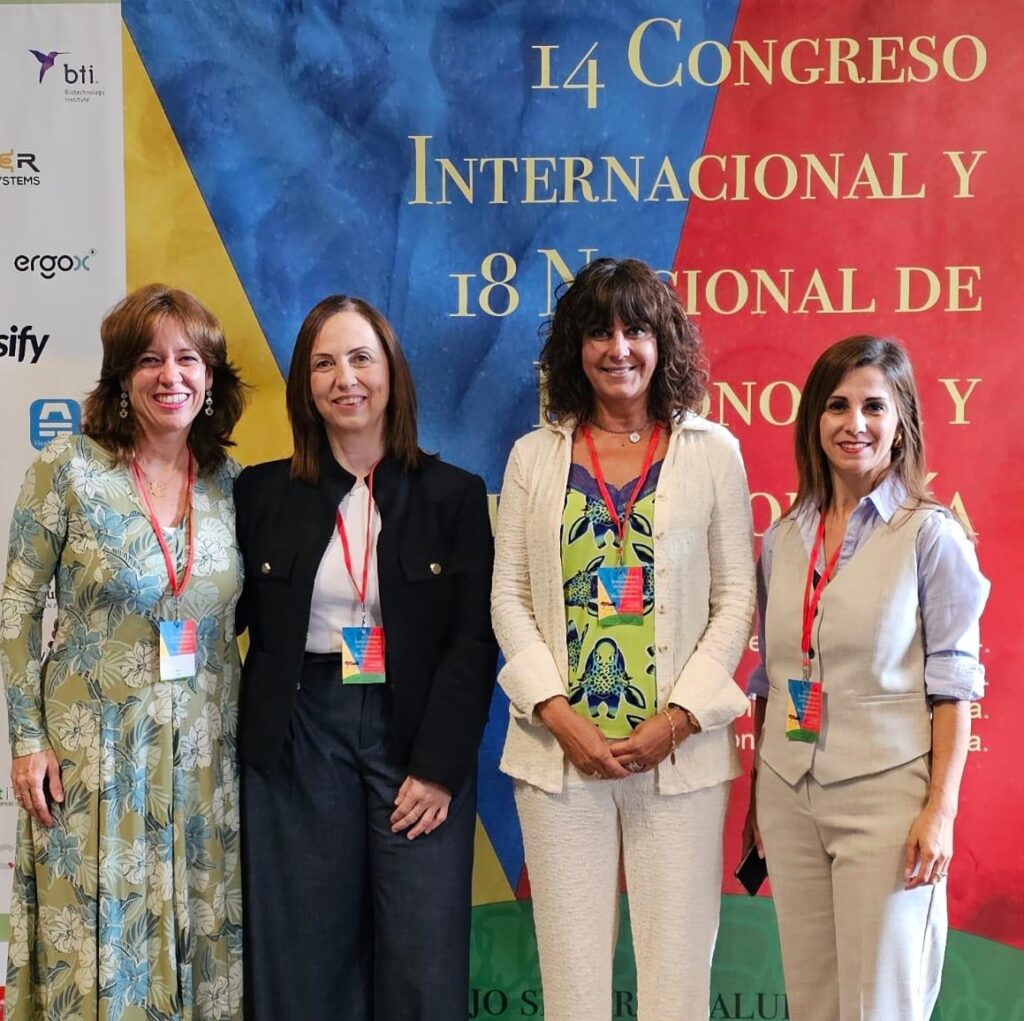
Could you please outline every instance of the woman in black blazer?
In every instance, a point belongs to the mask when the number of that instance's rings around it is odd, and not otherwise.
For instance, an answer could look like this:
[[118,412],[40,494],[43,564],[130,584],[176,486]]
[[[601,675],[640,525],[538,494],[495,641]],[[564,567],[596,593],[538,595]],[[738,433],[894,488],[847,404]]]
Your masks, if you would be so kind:
[[497,658],[487,610],[493,552],[484,481],[418,449],[415,391],[407,363],[389,322],[360,298],[335,296],[323,300],[308,314],[297,336],[287,383],[287,407],[295,444],[292,458],[245,469],[235,484],[238,537],[247,572],[238,625],[248,628],[250,642],[243,675],[239,743],[242,766],[247,1016],[254,1021],[314,1021],[336,1016],[358,1021],[464,1021],[467,1004],[472,851],[475,828],[476,753],[488,711]]

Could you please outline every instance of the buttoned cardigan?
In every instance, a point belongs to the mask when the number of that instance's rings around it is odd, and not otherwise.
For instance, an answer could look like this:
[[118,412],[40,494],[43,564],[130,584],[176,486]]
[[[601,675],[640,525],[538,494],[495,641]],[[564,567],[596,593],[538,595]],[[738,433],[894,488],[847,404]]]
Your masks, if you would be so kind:
[[[749,494],[738,442],[725,428],[688,413],[674,424],[655,494],[654,534],[656,675],[659,707],[674,703],[691,711],[703,729],[680,744],[674,765],[667,758],[656,769],[657,790],[662,794],[683,793],[731,780],[741,772],[731,721],[749,710],[749,700],[732,678],[749,639],[755,595]],[[506,661],[497,679],[510,700],[508,730],[500,766],[504,773],[551,793],[562,791],[565,761],[560,745],[534,711],[538,703],[568,691],[568,658],[560,544],[561,519],[571,458],[573,425],[544,425],[517,441],[509,457],[499,504],[492,597],[492,623]]]

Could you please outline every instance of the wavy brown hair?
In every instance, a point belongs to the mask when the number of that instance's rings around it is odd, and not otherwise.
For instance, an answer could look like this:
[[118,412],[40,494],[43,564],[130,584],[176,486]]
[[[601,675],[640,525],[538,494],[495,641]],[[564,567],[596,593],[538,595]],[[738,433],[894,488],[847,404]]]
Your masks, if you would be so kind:
[[657,361],[647,398],[649,417],[667,426],[680,414],[687,411],[697,412],[705,395],[707,375],[697,329],[684,312],[676,291],[647,265],[636,259],[601,258],[585,266],[570,284],[562,286],[553,316],[542,329],[544,342],[540,358],[546,414],[556,422],[586,422],[593,414],[593,390],[582,368],[581,350],[584,337],[595,328],[607,328],[616,317],[626,324],[646,324],[657,339]]
[[321,452],[326,436],[324,423],[313,402],[311,386],[311,356],[316,339],[326,322],[336,314],[347,311],[356,312],[371,326],[381,344],[388,366],[389,392],[384,432],[385,452],[406,469],[415,468],[423,455],[418,446],[417,403],[414,383],[406,358],[393,328],[382,313],[363,299],[346,295],[332,295],[321,300],[306,316],[299,330],[290,363],[286,389],[286,405],[293,436],[293,449],[290,472],[292,478],[316,484],[319,480]]
[[217,318],[196,298],[187,292],[160,284],[149,284],[134,290],[123,299],[104,317],[100,330],[103,355],[99,380],[84,402],[82,432],[110,451],[119,462],[127,463],[134,457],[139,437],[138,421],[130,409],[127,418],[120,418],[120,399],[127,380],[137,368],[138,360],[147,349],[159,324],[168,317],[175,321],[212,373],[213,415],[200,414],[192,421],[188,441],[200,475],[209,474],[222,464],[233,441],[230,437],[244,409],[248,389],[228,359],[225,337]]
[[898,420],[889,467],[883,475],[894,475],[907,490],[909,507],[940,506],[927,489],[926,482],[924,439],[919,398],[910,360],[904,348],[894,340],[867,335],[856,335],[835,343],[820,355],[811,369],[803,389],[795,425],[795,457],[798,474],[798,491],[790,515],[807,501],[823,512],[831,506],[834,494],[830,464],[821,443],[820,422],[828,401],[847,373],[857,368],[874,366],[882,373],[893,395]]

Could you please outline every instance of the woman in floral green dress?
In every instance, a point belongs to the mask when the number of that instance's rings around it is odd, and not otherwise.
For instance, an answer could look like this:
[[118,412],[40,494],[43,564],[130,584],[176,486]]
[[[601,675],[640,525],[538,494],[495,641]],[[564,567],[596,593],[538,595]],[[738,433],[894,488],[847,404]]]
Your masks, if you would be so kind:
[[[239,669],[233,619],[242,579],[234,537],[233,482],[239,468],[224,453],[243,406],[243,385],[227,360],[224,337],[216,320],[193,296],[154,284],[130,294],[104,319],[102,377],[86,401],[84,435],[59,439],[46,448],[29,470],[14,512],[2,606],[2,667],[7,690],[14,790],[19,810],[5,1011],[13,1021],[173,1021],[229,1019],[241,1017],[241,922],[236,728]],[[40,629],[51,582],[55,582],[58,617],[52,648],[44,657]]]

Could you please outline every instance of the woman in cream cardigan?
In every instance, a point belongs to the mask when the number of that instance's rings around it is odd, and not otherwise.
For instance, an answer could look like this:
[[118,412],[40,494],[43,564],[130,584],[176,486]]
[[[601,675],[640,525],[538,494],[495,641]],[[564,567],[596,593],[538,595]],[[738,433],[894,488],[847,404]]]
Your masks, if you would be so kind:
[[601,259],[584,268],[558,301],[541,357],[550,424],[518,440],[508,461],[499,510],[492,603],[493,626],[507,661],[498,679],[510,699],[510,725],[500,768],[513,777],[530,876],[547,1021],[596,1021],[610,1016],[620,850],[625,863],[637,972],[639,1014],[646,1021],[707,1019],[710,967],[718,924],[722,862],[721,837],[731,779],[740,773],[731,724],[749,705],[732,677],[748,638],[754,597],[748,489],[737,443],[727,431],[695,415],[705,392],[699,340],[671,288],[639,261]]

